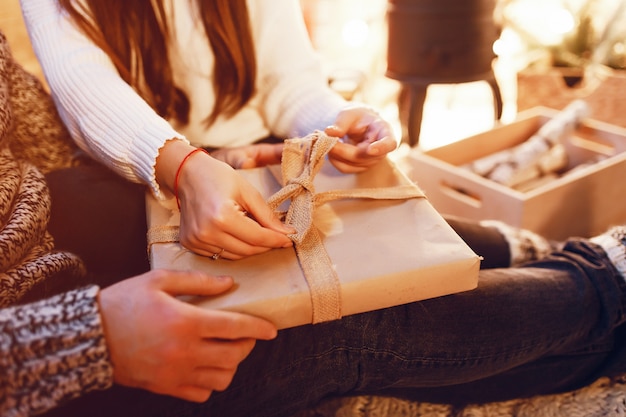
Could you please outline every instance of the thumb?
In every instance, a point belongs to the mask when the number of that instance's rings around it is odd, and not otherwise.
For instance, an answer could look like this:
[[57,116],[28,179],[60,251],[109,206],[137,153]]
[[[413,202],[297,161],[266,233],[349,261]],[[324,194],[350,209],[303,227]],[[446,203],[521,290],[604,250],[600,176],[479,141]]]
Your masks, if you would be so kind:
[[263,144],[257,145],[257,153],[256,158],[257,162],[257,166],[264,166],[281,163],[282,152],[284,146],[282,142],[277,144]]
[[243,169],[252,168],[255,166],[251,166],[251,161],[254,165],[254,160],[248,156],[245,152],[233,151],[228,155],[227,162],[230,166],[236,169]]
[[354,133],[355,129],[358,131],[364,130],[361,122],[362,116],[362,111],[352,108],[341,111],[337,116],[333,124],[329,126],[325,129],[325,133],[330,136],[343,137],[349,134]]
[[254,192],[247,192],[243,194],[245,197],[245,209],[254,219],[258,223],[262,226],[283,234],[290,234],[295,233],[295,229],[281,222],[258,191],[254,190]]
[[325,134],[332,137],[337,137],[341,138],[347,134],[347,129],[343,127],[339,126],[337,123],[327,127],[324,131]]
[[237,167],[239,169],[249,169],[256,168],[257,166],[257,162],[254,158],[248,157],[247,157],[241,161]]
[[215,276],[199,271],[177,271],[163,270],[157,272],[159,276],[155,279],[157,288],[174,296],[181,295],[191,295],[208,296],[221,294],[233,287],[234,281],[232,277],[224,276]]

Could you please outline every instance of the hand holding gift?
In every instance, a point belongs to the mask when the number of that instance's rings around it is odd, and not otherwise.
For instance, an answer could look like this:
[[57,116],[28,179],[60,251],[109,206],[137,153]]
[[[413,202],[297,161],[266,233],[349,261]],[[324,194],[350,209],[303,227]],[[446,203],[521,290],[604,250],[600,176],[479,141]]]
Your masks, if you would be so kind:
[[[294,232],[278,221],[256,191],[234,169],[251,169],[280,163],[284,144],[259,144],[220,149],[208,154],[177,140],[170,140],[160,151],[156,169],[159,182],[172,190],[183,215],[180,222],[180,241],[188,249],[205,256],[239,259],[265,252],[272,249],[290,246],[291,242],[286,235]],[[326,129],[326,134],[342,137],[345,141],[337,141],[328,153],[329,160],[343,173],[352,173],[364,171],[380,162],[397,146],[390,124],[371,109],[363,106],[354,106],[340,112],[334,124]]]
[[171,140],[161,149],[157,163],[157,172],[160,182],[172,190],[183,216],[180,221],[180,239],[182,244],[189,249],[204,256],[212,256],[236,259],[265,252],[271,249],[290,246],[291,242],[286,235],[294,231],[277,219],[257,190],[252,187],[234,168],[198,149],[177,140]]
[[225,292],[234,284],[231,278],[213,276],[196,271],[152,271],[140,276],[124,280],[102,290],[99,296],[99,304],[116,382],[127,386],[144,388],[153,392],[170,395],[192,401],[206,401],[213,391],[221,391],[228,387],[240,362],[251,352],[257,339],[269,340],[276,336],[276,330],[271,323],[248,315],[219,311],[197,309],[177,299],[178,294],[211,296]]

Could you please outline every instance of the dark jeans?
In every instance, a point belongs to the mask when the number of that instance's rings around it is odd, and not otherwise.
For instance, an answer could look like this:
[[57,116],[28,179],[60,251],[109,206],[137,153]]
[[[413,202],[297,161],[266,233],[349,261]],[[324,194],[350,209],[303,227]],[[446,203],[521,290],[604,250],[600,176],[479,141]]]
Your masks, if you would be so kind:
[[[93,416],[289,416],[326,398],[334,396],[368,394],[392,395],[414,400],[460,404],[500,400],[578,388],[603,375],[611,375],[626,372],[622,323],[625,319],[626,284],[599,247],[581,239],[575,239],[545,259],[520,268],[493,268],[480,270],[479,287],[472,291],[348,317],[338,321],[283,330],[274,341],[259,342],[249,357],[242,362],[231,386],[224,392],[214,393],[206,404],[197,404],[117,386],[107,391],[93,392],[58,409],[49,415],[70,416],[88,415]],[[492,250],[502,258],[491,261],[496,267],[506,259],[507,250],[502,248],[503,241],[492,231],[457,220],[456,227],[468,242],[493,242],[477,252],[484,256]],[[106,233],[113,233],[120,241],[105,250],[133,251],[125,246],[136,239],[125,235],[139,232],[110,218],[117,211],[113,207],[97,220]],[[135,259],[129,259],[129,267],[137,267]],[[121,260],[126,254],[107,255]],[[57,190],[53,187],[53,206]]]
[[149,265],[146,246],[146,234],[145,187],[124,180],[111,171],[92,161],[90,165],[71,168],[50,173],[46,177],[52,200],[51,217],[48,229],[54,238],[56,249],[72,251],[81,257],[85,263],[89,274],[86,282],[99,284],[104,287],[125,278],[149,271]]

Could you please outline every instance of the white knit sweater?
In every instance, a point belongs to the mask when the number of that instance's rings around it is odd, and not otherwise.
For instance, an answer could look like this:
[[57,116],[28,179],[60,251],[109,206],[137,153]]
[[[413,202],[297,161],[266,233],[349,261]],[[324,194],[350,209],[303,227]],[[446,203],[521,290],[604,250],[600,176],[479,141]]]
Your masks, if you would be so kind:
[[74,27],[65,15],[60,13],[55,0],[20,0],[26,24],[34,48],[62,117],[76,141],[82,148],[129,180],[149,184],[156,195],[160,195],[154,168],[159,149],[171,138],[182,138],[196,146],[219,147],[245,145],[272,134],[279,137],[301,136],[333,123],[337,113],[348,104],[329,89],[318,56],[311,46],[303,21],[299,0],[247,0],[258,66],[255,95],[245,107],[230,119],[219,118],[213,126],[206,128],[202,121],[212,110],[215,98],[211,77],[214,58],[200,22],[196,21],[189,1],[171,0],[169,8],[176,37],[170,51],[176,84],[185,91],[191,102],[190,124],[179,127],[159,117],[136,92],[121,79],[109,58]]

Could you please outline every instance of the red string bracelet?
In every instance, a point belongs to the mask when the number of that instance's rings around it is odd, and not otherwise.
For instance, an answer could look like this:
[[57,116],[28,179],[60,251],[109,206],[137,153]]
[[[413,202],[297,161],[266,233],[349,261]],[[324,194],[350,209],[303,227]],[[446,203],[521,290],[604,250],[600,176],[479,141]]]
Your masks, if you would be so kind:
[[174,195],[177,203],[178,209],[180,209],[180,202],[178,193],[179,183],[179,179],[181,171],[183,166],[191,156],[200,151],[205,152],[208,156],[209,152],[202,148],[196,148],[188,153],[183,159],[180,164],[176,172],[174,185],[173,190]]

